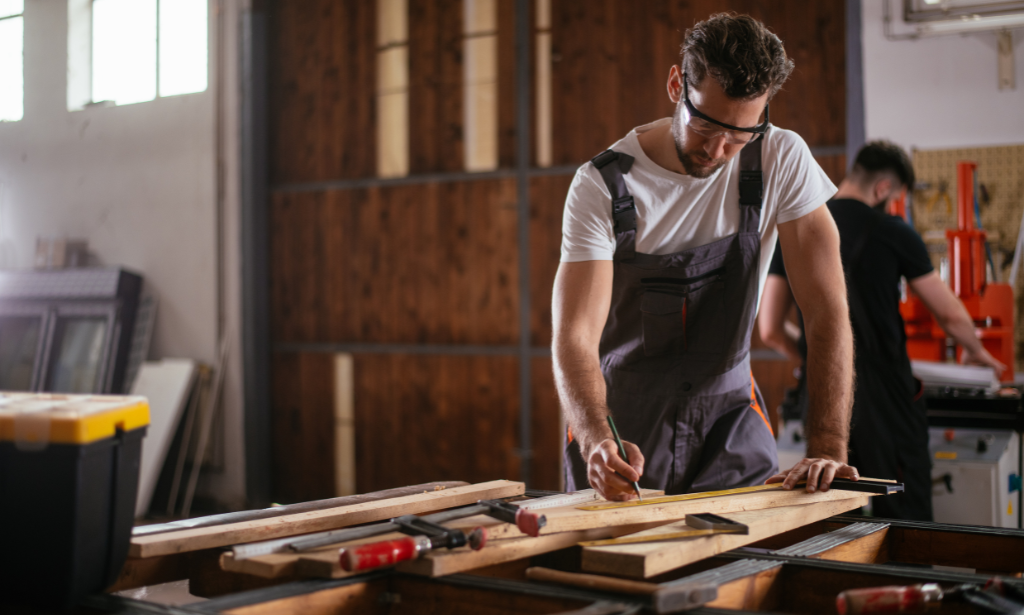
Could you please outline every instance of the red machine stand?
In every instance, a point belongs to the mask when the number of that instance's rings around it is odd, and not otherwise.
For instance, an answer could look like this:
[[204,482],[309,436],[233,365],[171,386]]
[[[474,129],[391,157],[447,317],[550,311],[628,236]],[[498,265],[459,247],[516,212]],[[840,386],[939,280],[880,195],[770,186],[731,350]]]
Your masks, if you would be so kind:
[[[1001,381],[1012,381],[1014,377],[1014,302],[1013,289],[1007,284],[986,282],[986,266],[985,231],[974,228],[974,176],[977,166],[975,162],[958,162],[957,218],[958,228],[946,230],[947,237],[950,285],[955,295],[960,298],[974,322],[983,345],[992,355],[1008,367],[1001,376]],[[946,360],[946,336],[919,298],[907,290],[907,300],[901,303],[900,310],[905,323],[908,355],[913,359],[939,361]],[[962,358],[962,347],[956,349],[958,361]]]

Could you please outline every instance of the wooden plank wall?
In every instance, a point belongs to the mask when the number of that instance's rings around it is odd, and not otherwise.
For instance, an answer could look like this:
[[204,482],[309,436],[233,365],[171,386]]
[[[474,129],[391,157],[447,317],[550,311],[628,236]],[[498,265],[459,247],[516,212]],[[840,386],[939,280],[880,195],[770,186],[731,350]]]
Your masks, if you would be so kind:
[[[333,496],[331,417],[333,413],[332,350],[346,348],[355,355],[357,490],[365,491],[439,479],[520,479],[518,454],[520,278],[529,275],[530,345],[538,349],[531,361],[533,464],[529,484],[538,488],[558,488],[561,434],[549,356],[551,284],[558,264],[562,208],[572,172],[532,176],[529,182],[529,269],[520,272],[515,177],[349,185],[337,182],[372,179],[375,173],[375,3],[359,0],[276,2],[271,31],[271,294],[275,499],[282,502]],[[798,69],[772,105],[772,121],[801,134],[812,148],[829,155],[845,144],[844,0],[647,1],[643,2],[552,0],[554,162],[578,166],[635,127],[673,112],[663,88],[670,64],[677,61],[682,32],[695,21],[724,8],[749,13],[763,20],[781,36]],[[457,0],[409,0],[411,175],[457,173],[462,169],[462,3]],[[502,168],[514,167],[516,146],[514,0],[499,0],[499,161]],[[782,361],[758,361],[754,368],[769,405],[778,403],[792,368]],[[835,182],[844,172],[844,156],[826,155],[818,159]],[[460,354],[431,352],[438,348],[457,348]]]

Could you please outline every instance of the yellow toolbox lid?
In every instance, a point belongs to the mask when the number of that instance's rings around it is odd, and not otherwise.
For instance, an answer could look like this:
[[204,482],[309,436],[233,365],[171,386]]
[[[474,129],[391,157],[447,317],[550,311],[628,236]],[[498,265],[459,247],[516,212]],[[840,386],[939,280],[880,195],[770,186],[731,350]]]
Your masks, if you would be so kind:
[[118,429],[128,431],[149,425],[148,399],[140,396],[90,395],[74,395],[43,393],[10,393],[0,392],[0,441],[13,441],[21,449],[42,449],[49,443],[72,444],[85,444],[113,437]]

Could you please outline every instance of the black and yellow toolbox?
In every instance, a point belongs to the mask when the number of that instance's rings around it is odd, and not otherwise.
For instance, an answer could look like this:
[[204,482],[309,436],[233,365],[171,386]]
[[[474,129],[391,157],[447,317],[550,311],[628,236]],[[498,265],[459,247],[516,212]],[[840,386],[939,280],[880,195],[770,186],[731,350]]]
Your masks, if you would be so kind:
[[148,401],[143,397],[25,393],[0,393],[0,585],[6,600],[58,607],[69,607],[85,595],[101,591],[115,581],[127,555],[133,523],[143,437],[149,423]]

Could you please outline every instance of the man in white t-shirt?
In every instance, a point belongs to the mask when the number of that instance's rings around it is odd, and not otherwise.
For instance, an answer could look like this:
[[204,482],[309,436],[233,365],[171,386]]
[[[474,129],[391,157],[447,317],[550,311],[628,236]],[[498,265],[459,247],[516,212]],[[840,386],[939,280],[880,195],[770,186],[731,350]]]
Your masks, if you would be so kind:
[[[666,88],[676,108],[674,116],[637,128],[577,172],[564,211],[562,254],[553,297],[555,378],[569,428],[565,454],[567,489],[582,489],[589,484],[610,500],[635,498],[632,483],[676,494],[782,481],[787,489],[806,479],[808,491],[827,490],[834,476],[857,479],[856,468],[846,465],[852,383],[852,342],[836,226],[824,204],[836,191],[797,134],[769,125],[768,102],[793,70],[780,39],[751,17],[718,14],[686,31],[681,65],[671,67]],[[777,235],[784,251],[795,298],[803,310],[809,343],[808,459],[779,474],[773,434],[749,368],[749,338]],[[629,463],[621,458],[606,418],[612,415],[623,438]]]

